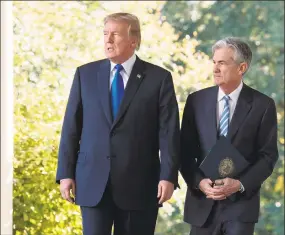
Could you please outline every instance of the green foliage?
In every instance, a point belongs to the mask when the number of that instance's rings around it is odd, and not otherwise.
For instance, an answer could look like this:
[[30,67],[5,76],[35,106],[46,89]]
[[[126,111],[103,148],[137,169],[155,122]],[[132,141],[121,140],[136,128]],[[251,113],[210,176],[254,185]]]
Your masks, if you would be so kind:
[[[141,58],[169,69],[173,75],[181,116],[187,95],[191,92],[212,85],[211,70],[211,61],[207,53],[211,43],[210,39],[219,38],[214,34],[207,38],[199,38],[203,31],[196,32],[196,37],[192,37],[191,29],[192,25],[189,21],[194,14],[190,14],[189,9],[193,9],[204,16],[204,11],[214,9],[221,12],[221,16],[227,16],[213,4],[209,9],[207,3],[189,4],[185,2],[177,2],[174,7],[162,1],[121,2],[75,1],[68,2],[58,1],[45,1],[29,2],[13,1],[14,27],[14,63],[15,133],[14,140],[15,146],[14,153],[14,210],[13,214],[14,234],[29,235],[37,234],[46,235],[65,235],[81,234],[81,218],[79,208],[62,200],[55,179],[58,145],[59,137],[66,103],[75,68],[80,65],[95,60],[104,58],[102,34],[103,26],[103,19],[108,13],[122,11],[131,12],[138,16],[141,22],[142,34],[142,44],[140,49],[137,53]],[[279,48],[280,54],[273,58],[266,56],[268,63],[268,69],[256,63],[263,60],[262,55],[266,52],[263,40],[259,38],[251,38],[252,44],[260,39],[260,47],[256,47],[254,53],[261,57],[253,62],[252,71],[248,76],[253,85],[270,94],[277,101],[279,122],[280,142],[284,144],[284,139],[281,135],[284,112],[280,110],[285,101],[281,97],[281,93],[279,74],[283,75],[283,69],[279,66],[285,53],[282,49],[279,22],[275,21],[275,29],[270,29],[275,41],[271,45],[270,38],[266,41],[275,52]],[[283,156],[269,180],[265,183],[262,198],[261,220],[257,229],[259,235],[268,234],[279,235],[281,230],[277,230],[276,226],[282,227],[277,216],[282,216],[284,205],[281,198],[284,194],[284,182],[283,173],[284,161]],[[173,198],[160,209],[156,232],[157,235],[184,235],[189,234],[189,225],[183,222],[183,211],[186,186],[184,182],[180,176],[179,180],[181,189],[175,191]],[[248,25],[250,31],[258,36],[259,28]],[[260,5],[260,11],[266,11],[267,5]],[[267,79],[271,79],[271,86],[267,88],[264,84],[269,84]],[[275,202],[281,202],[280,208],[275,206]],[[212,22],[211,17],[208,13],[209,20],[204,22]],[[281,157],[285,151],[280,147]],[[219,26],[214,32],[225,27]],[[253,78],[258,75],[258,80]],[[276,76],[272,75],[273,70]]]
[[[181,91],[179,97],[186,97],[187,91],[183,88],[189,77],[193,77],[193,85],[198,90],[204,80],[207,84],[210,71],[204,70],[209,64],[208,58],[204,53],[196,52],[195,48],[197,44],[196,40],[185,39],[177,42],[178,37],[171,26],[160,19],[160,10],[165,2],[142,2],[138,3],[124,2],[68,2],[19,2],[13,2],[14,26],[14,76],[15,98],[15,135],[14,139],[15,147],[14,170],[14,210],[13,214],[14,234],[29,234],[57,235],[81,234],[81,218],[79,208],[62,200],[55,179],[58,144],[65,107],[73,75],[77,66],[95,60],[104,58],[102,34],[103,19],[108,13],[121,10],[134,13],[141,19],[143,42],[140,49],[137,53],[141,58],[170,69],[173,75],[176,89]],[[160,211],[157,234],[178,234],[188,233],[190,227],[182,221],[182,212],[184,203],[185,187],[181,181],[182,190],[177,191],[171,204],[167,203]],[[188,66],[180,67],[179,62],[186,63],[187,59],[192,62]]]
[[[273,98],[277,106],[278,118],[278,133],[279,139],[278,144],[280,157],[276,165],[273,173],[264,183],[261,193],[261,205],[260,220],[256,227],[256,234],[261,235],[281,235],[284,231],[284,142],[284,1],[220,1],[204,2],[200,1],[196,3],[183,1],[176,2],[168,1],[164,6],[162,11],[165,21],[169,22],[180,36],[179,40],[183,38],[187,35],[198,40],[199,44],[196,49],[211,55],[211,46],[218,40],[224,37],[231,36],[239,37],[248,42],[253,52],[253,60],[251,66],[244,79],[247,84],[268,95]],[[193,84],[189,81],[188,87]]]
[[[200,43],[197,49],[202,51],[211,56],[211,47],[217,40],[227,36],[234,36],[242,38],[249,43],[253,53],[253,59],[250,71],[245,78],[248,84],[273,97],[280,106],[284,107],[284,99],[283,95],[284,85],[284,11],[284,1],[236,1],[200,2],[196,3],[190,2],[174,2],[170,1],[164,6],[163,13],[166,21],[172,24],[181,39],[188,35],[197,39]],[[183,10],[177,12],[177,8]]]

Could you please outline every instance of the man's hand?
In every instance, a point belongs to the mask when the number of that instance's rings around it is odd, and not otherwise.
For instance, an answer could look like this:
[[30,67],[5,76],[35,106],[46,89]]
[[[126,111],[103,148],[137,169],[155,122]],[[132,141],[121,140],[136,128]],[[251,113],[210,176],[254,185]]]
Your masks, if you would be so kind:
[[222,189],[217,189],[212,187],[213,183],[210,179],[204,179],[200,181],[199,185],[199,189],[205,194],[207,198],[210,198],[214,200],[222,200],[226,199],[226,198],[225,194],[220,190]]
[[[75,181],[72,179],[62,179],[60,182],[60,190],[62,198],[72,203],[74,203],[75,193]],[[71,196],[71,191],[72,193],[73,196]]]
[[226,178],[224,179],[220,179],[215,181],[215,184],[214,189],[220,190],[218,191],[223,194],[227,197],[238,191],[239,191],[241,184],[239,180],[237,180],[230,178]]
[[162,180],[161,180],[158,185],[158,193],[157,197],[160,198],[159,203],[160,204],[161,204],[166,201],[170,199],[173,193],[174,189],[174,184],[168,181]]

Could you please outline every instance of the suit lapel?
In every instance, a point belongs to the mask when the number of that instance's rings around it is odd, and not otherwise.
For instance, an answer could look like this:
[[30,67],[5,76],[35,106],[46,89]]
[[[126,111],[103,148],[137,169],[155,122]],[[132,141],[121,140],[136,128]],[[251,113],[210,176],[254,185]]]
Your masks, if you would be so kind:
[[144,62],[139,59],[139,57],[137,57],[128,81],[124,94],[116,119],[114,121],[111,129],[113,129],[118,122],[123,116],[130,104],[134,96],[142,81],[144,77],[144,71],[145,69]]
[[97,74],[98,90],[97,88],[98,91],[102,106],[103,109],[107,120],[111,127],[112,123],[110,97],[110,90],[109,86],[110,74],[110,64],[109,60],[104,60],[106,61],[103,61]]
[[252,106],[252,95],[251,91],[247,85],[243,84],[243,87],[239,96],[235,110],[230,124],[229,129],[228,138],[233,139],[233,138],[241,125],[241,124],[245,119],[249,112]]
[[209,94],[207,102],[207,106],[206,113],[205,112],[206,119],[205,124],[207,124],[207,126],[208,140],[211,146],[215,144],[217,139],[217,112],[216,110],[217,104],[218,86],[215,86],[214,88],[210,90],[211,93]]

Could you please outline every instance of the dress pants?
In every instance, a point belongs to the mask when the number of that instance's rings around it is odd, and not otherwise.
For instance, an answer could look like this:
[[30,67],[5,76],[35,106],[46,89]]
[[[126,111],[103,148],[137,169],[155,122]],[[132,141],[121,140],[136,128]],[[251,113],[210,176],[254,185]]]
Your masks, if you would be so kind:
[[192,226],[191,229],[190,235],[253,235],[254,233],[254,229],[255,223],[246,223],[233,220],[227,220],[226,216],[223,212],[225,208],[226,205],[221,201],[215,201],[211,212],[205,224],[201,227]]
[[114,202],[112,196],[111,188],[109,182],[101,200],[97,206],[93,207],[86,207],[82,206],[81,208],[83,231],[83,235],[111,235],[112,231],[112,227],[114,224],[114,235],[153,235],[155,230],[156,221],[158,212],[158,206],[151,207],[144,210],[137,210],[129,211],[120,209]]

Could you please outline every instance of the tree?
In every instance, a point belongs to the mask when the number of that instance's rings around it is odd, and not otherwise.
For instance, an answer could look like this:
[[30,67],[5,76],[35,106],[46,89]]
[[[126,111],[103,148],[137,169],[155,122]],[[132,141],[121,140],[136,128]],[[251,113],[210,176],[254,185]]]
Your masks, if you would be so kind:
[[[277,163],[274,171],[270,178],[264,183],[261,194],[261,205],[260,220],[256,227],[256,233],[259,235],[281,235],[284,231],[284,154],[284,1],[232,1],[192,2],[182,1],[176,2],[168,1],[164,6],[162,13],[164,20],[172,25],[179,36],[178,41],[187,35],[191,38],[195,38],[200,44],[195,48],[211,56],[211,47],[216,40],[228,36],[234,36],[239,37],[248,42],[253,52],[253,60],[250,69],[244,79],[247,84],[273,98],[277,106],[278,118],[278,133],[279,139],[278,144],[280,157]],[[190,81],[187,85],[191,87]]]
[[[13,5],[14,22],[14,91],[15,105],[14,112],[15,116],[14,157],[14,209],[13,214],[14,234],[29,234],[57,235],[81,234],[81,218],[79,208],[62,200],[55,179],[59,137],[66,103],[75,68],[80,65],[95,60],[104,58],[102,35],[104,15],[116,11],[124,11],[131,12],[137,15],[141,21],[143,39],[141,48],[137,53],[141,58],[169,69],[172,73],[180,104],[181,111],[186,96],[190,90],[184,87],[191,80],[191,91],[201,88],[205,84],[211,84],[209,67],[210,63],[208,56],[201,52],[196,52],[197,40],[186,37],[177,42],[178,36],[171,25],[161,19],[160,10],[165,2],[111,2],[77,1],[72,2],[50,1],[27,2],[15,1]],[[157,234],[172,235],[181,235],[189,232],[189,226],[182,221],[182,214],[186,186],[180,177],[181,190],[175,192],[173,199],[160,210],[157,228]]]

